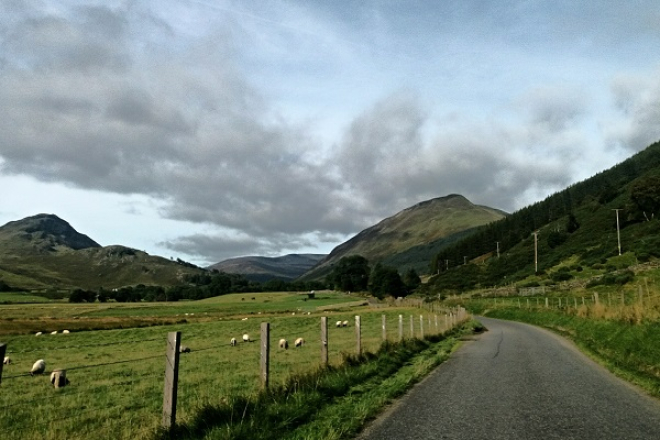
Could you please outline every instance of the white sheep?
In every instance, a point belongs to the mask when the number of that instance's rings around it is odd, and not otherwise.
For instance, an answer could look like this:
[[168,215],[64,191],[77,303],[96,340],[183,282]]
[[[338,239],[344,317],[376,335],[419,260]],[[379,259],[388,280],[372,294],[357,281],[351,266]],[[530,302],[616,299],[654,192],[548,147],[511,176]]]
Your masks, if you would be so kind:
[[243,334],[243,338],[242,336],[243,342],[250,342],[250,338],[248,334]]
[[345,327],[349,326],[348,325],[348,321],[346,320],[342,322],[342,326]]
[[55,335],[59,332],[56,331],[53,331],[49,334],[54,335]]
[[64,334],[68,334],[71,332],[68,330],[63,330],[62,333]]
[[64,387],[66,385],[70,384],[69,380],[66,376],[66,370],[54,370],[50,376],[50,381],[52,385],[56,388]]
[[33,376],[36,374],[43,374],[45,370],[46,366],[45,360],[41,359],[39,360],[38,360],[34,363],[30,372],[30,375]]
[[338,328],[342,326],[342,322],[341,320],[336,322],[336,327],[338,327]]
[[12,361],[11,361],[10,357],[6,356],[5,355],[3,362],[4,365],[8,365],[11,364]]
[[179,351],[181,353],[190,353],[191,351],[191,350],[188,346],[184,345],[181,345]]
[[40,336],[44,333],[40,332],[38,332],[34,334],[36,335],[34,336]]
[[237,341],[235,337],[232,337],[230,340],[230,344],[231,346],[235,346],[237,345]]
[[302,347],[304,345],[305,341],[303,338],[297,338],[295,341],[295,347]]
[[285,339],[283,338],[279,340],[279,348],[288,349],[288,341]]

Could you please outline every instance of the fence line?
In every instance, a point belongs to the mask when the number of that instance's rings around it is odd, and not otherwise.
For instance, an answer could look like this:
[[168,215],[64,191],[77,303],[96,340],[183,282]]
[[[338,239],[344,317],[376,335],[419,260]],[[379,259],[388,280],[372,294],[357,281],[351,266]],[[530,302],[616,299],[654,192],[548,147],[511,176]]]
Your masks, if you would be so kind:
[[[163,383],[163,403],[162,426],[167,429],[176,425],[177,403],[177,391],[180,385],[179,378],[180,371],[179,366],[183,338],[181,332],[171,332],[168,336],[167,350],[165,356],[166,362],[165,379]],[[261,377],[263,387],[269,387],[270,338],[270,323],[261,323],[262,335]],[[458,309],[445,316],[445,326],[441,329],[438,323],[438,315],[419,315],[419,337],[423,338],[433,334],[432,319],[435,319],[435,332],[447,331],[451,328],[446,318],[461,313],[461,320],[467,316]],[[137,363],[164,357],[162,353],[131,359],[123,359],[106,362],[62,368],[67,371],[79,371],[129,363]],[[320,339],[321,365],[328,365],[329,349],[330,344],[327,323],[328,317],[324,316],[321,320],[321,334]],[[356,343],[355,350],[358,356],[364,351],[362,321],[358,314],[355,318],[355,338]],[[392,335],[388,335],[387,319],[392,317],[382,314],[381,322],[381,343],[396,338],[396,325],[390,327]],[[43,399],[34,399],[30,401],[25,401],[2,406],[0,410],[21,407],[27,408],[38,403],[43,403]],[[85,408],[73,414],[58,416],[56,421],[62,421],[71,418],[82,417],[89,412],[99,411],[99,408]],[[398,321],[398,341],[404,340],[403,313],[392,318]],[[221,351],[222,346],[206,346],[194,349],[191,353]],[[55,349],[62,350],[83,347],[119,345],[114,343],[61,347]],[[79,394],[73,390],[68,390],[61,393],[56,393],[52,396],[70,398]],[[138,382],[161,375],[155,372],[147,373],[136,376]],[[372,321],[368,331],[370,346],[374,344],[374,335],[371,334],[376,327]],[[410,314],[410,339],[415,338],[414,317]],[[135,384],[135,379],[113,384],[108,386],[127,386]],[[153,342],[161,339],[129,340],[125,343]],[[27,373],[7,376],[4,379],[13,379],[31,375]],[[15,431],[29,430],[29,427],[16,426]],[[25,353],[36,352],[41,350],[23,350],[15,353]],[[123,405],[102,408],[125,408]],[[61,410],[75,411],[74,409],[66,407]],[[3,380],[2,370],[0,366],[0,380]],[[452,319],[452,325],[461,321]],[[428,319],[428,328],[423,327]],[[147,408],[152,405],[145,405],[140,408]],[[8,349],[7,344],[3,344],[4,349]],[[53,406],[48,398],[48,405]]]
[[[34,352],[49,351],[55,351],[77,349],[84,348],[97,347],[101,347],[117,345],[122,345],[136,343],[153,342],[158,341],[162,341],[162,339],[155,338],[151,339],[139,340],[122,341],[107,343],[94,344],[82,345],[68,346],[48,348],[33,349],[29,350],[15,351],[8,351],[7,354],[21,354]],[[47,339],[48,335],[44,335],[44,339]]]

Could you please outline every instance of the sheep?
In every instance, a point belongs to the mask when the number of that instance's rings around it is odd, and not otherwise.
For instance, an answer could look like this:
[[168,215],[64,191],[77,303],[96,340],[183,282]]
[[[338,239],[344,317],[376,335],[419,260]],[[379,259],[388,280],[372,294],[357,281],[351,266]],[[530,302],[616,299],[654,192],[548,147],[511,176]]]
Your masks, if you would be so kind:
[[43,374],[45,370],[46,366],[45,360],[41,359],[39,360],[38,360],[34,363],[30,372],[30,375],[33,376],[36,374]]
[[182,353],[190,353],[191,351],[191,350],[188,346],[182,345],[181,345],[179,349],[179,352]]
[[237,341],[235,337],[232,337],[230,340],[230,344],[231,346],[235,346],[237,345]]
[[38,332],[34,334],[36,335],[34,336],[40,336],[44,333],[40,332]]
[[5,356],[3,361],[3,365],[8,365],[12,363],[10,362],[12,362],[10,357],[6,356]]
[[349,321],[345,320],[342,322],[342,326],[344,327],[347,327],[348,326],[348,322]]
[[295,341],[295,347],[302,347],[304,345],[305,341],[303,338],[297,338]]
[[54,335],[55,335],[59,332],[56,331],[53,331],[49,334]]
[[288,341],[285,339],[283,338],[279,340],[279,348],[288,349]]
[[68,334],[71,332],[68,330],[64,330],[63,329],[62,334]]
[[250,342],[250,338],[248,334],[243,334],[243,338],[242,336],[243,342]]
[[342,327],[342,321],[337,321],[336,323],[336,327]]
[[52,385],[56,388],[64,387],[66,385],[70,384],[69,380],[66,376],[66,370],[54,370],[50,376],[50,381]]

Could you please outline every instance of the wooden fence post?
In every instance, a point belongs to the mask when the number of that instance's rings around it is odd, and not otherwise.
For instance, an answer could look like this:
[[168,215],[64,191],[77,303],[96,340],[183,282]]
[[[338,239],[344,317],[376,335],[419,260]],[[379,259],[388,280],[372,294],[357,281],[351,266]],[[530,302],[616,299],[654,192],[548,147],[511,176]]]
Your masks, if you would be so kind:
[[4,360],[5,355],[6,351],[6,343],[0,343],[0,358],[3,359],[3,364],[0,364],[0,385],[2,381],[2,375]]
[[403,339],[403,317],[400,313],[399,318],[399,341],[402,341]]
[[435,326],[436,334],[439,333],[438,319],[438,315],[436,313],[435,316]]
[[357,348],[357,355],[360,356],[361,354],[361,319],[359,315],[358,314],[355,318],[356,335],[357,345],[356,350]]
[[321,317],[321,361],[323,366],[328,366],[328,332],[327,317]]
[[383,341],[387,341],[386,321],[386,315],[383,314],[382,317],[382,337]]
[[547,297],[545,299],[545,308],[548,308],[549,306],[549,301]]
[[413,315],[410,315],[410,338],[413,339],[414,337],[414,320]]
[[261,325],[261,336],[260,334],[261,346],[260,371],[261,375],[261,383],[262,389],[267,389],[269,385],[269,364],[270,342],[270,324],[267,322],[263,322]]
[[181,338],[181,332],[169,332],[167,340],[166,365],[164,390],[163,411],[163,415],[162,424],[165,429],[170,429],[175,426],[176,420],[177,389],[178,387],[179,353]]
[[420,315],[420,339],[423,339],[424,337],[424,322],[423,315]]

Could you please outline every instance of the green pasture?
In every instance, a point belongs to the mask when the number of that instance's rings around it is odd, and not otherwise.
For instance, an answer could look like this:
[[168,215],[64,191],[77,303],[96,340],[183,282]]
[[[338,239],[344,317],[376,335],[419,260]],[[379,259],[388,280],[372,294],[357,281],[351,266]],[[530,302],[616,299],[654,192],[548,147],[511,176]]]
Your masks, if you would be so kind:
[[53,301],[43,297],[26,292],[0,292],[0,304],[15,304],[32,303],[36,303],[53,302]]
[[[184,422],[193,417],[201,407],[220,403],[234,395],[252,395],[259,390],[260,327],[262,322],[271,323],[271,385],[282,384],[288,376],[316,369],[321,364],[320,330],[321,316],[328,316],[330,364],[337,365],[356,351],[355,314],[361,315],[363,351],[375,352],[382,343],[382,315],[386,316],[388,340],[398,340],[398,315],[404,315],[404,337],[410,337],[410,320],[412,315],[416,336],[419,336],[419,316],[423,315],[425,334],[436,332],[435,316],[414,307],[351,307],[357,298],[329,292],[318,294],[315,300],[290,293],[231,295],[201,301],[160,304],[74,304],[7,306],[0,308],[0,320],[11,319],[7,312],[46,321],[76,316],[117,317],[177,315],[188,319],[177,324],[148,327],[76,332],[35,337],[32,333],[2,337],[13,363],[4,367],[0,389],[0,431],[5,439],[85,439],[91,437],[121,439],[148,438],[161,423],[167,332],[182,331],[182,344],[191,348],[191,353],[181,355],[177,413],[177,420]],[[71,385],[55,390],[49,382],[49,373],[57,368],[66,369]],[[45,359],[46,375],[31,377],[28,373],[36,359]],[[253,341],[232,347],[229,342],[233,336],[240,341],[246,332]],[[286,338],[291,346],[288,350],[278,349],[279,338]],[[293,348],[293,342],[300,336],[307,341],[302,348]],[[349,327],[336,328],[336,320],[349,320]],[[439,332],[444,328],[444,316],[439,314]],[[319,312],[317,307],[335,309]]]

